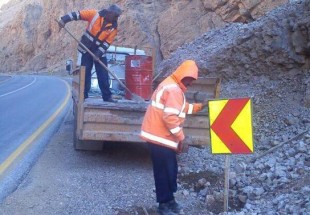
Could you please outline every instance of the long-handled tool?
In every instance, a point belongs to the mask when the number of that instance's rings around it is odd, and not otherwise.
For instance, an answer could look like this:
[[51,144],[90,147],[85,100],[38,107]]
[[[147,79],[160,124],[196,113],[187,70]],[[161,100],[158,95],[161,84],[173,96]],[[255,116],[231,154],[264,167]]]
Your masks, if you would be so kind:
[[152,82],[153,81],[154,83],[159,77],[161,75],[165,72],[167,71],[164,70],[160,72],[153,78]]
[[[96,55],[92,52],[82,43],[64,26],[63,27],[63,28],[73,39],[77,41],[79,45],[91,55],[95,61],[96,61],[102,66],[103,66],[108,73],[116,79],[120,84],[130,95],[133,100],[141,102],[144,101],[142,102],[146,101],[141,97],[131,92],[121,80],[117,77],[115,73],[114,73],[110,70],[108,68]],[[57,19],[54,20],[59,24]]]

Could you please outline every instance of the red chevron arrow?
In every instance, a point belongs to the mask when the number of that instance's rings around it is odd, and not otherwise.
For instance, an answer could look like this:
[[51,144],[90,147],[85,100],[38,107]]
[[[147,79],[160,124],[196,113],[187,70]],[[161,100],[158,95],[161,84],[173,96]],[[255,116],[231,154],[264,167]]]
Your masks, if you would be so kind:
[[228,101],[220,113],[211,126],[211,128],[232,153],[252,153],[252,152],[249,148],[236,133],[231,127],[231,126],[242,110],[249,100],[249,98],[245,98],[243,99],[232,99],[228,100]]

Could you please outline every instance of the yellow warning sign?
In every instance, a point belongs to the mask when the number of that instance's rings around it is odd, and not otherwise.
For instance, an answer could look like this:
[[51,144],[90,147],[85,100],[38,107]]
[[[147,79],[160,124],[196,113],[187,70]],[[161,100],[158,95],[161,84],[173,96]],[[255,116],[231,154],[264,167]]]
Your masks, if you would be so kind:
[[251,98],[237,98],[239,99],[215,100],[209,101],[209,112],[210,126],[211,146],[211,150],[213,154],[244,154],[253,153],[253,142],[252,119],[252,113]]

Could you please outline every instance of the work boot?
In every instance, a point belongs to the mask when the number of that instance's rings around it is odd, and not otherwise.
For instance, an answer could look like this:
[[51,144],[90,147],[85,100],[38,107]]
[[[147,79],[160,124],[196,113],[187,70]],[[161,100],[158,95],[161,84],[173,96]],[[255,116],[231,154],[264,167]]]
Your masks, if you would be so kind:
[[175,200],[174,198],[173,200],[172,200],[167,203],[169,208],[170,209],[175,213],[179,214],[182,210],[182,208]]
[[169,204],[167,203],[160,203],[158,207],[157,212],[161,215],[178,215],[172,211],[169,207]]
[[103,99],[105,103],[106,102],[110,102],[114,103],[118,102],[110,97],[109,99]]

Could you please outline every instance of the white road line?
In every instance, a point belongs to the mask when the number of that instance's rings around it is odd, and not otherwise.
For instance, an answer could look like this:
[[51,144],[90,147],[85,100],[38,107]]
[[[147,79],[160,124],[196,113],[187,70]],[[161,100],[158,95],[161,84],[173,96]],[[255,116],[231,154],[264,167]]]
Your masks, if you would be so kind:
[[12,80],[12,76],[9,76],[9,78],[5,79],[2,81],[0,81],[0,84],[4,83],[10,80],[11,78]]
[[36,78],[34,78],[34,80],[29,84],[23,87],[8,93],[1,95],[0,94],[0,98],[11,94],[19,91],[28,87],[36,82]]
[[63,81],[66,86],[67,90],[67,94],[63,102],[62,103],[58,108],[49,118],[49,119],[44,122],[34,133],[17,148],[3,163],[0,163],[0,176],[5,172],[7,168],[9,168],[14,161],[30,146],[34,143],[37,138],[46,130],[59,115],[65,108],[68,103],[70,98],[71,98],[70,88],[69,84],[66,81],[62,80],[60,81]]

